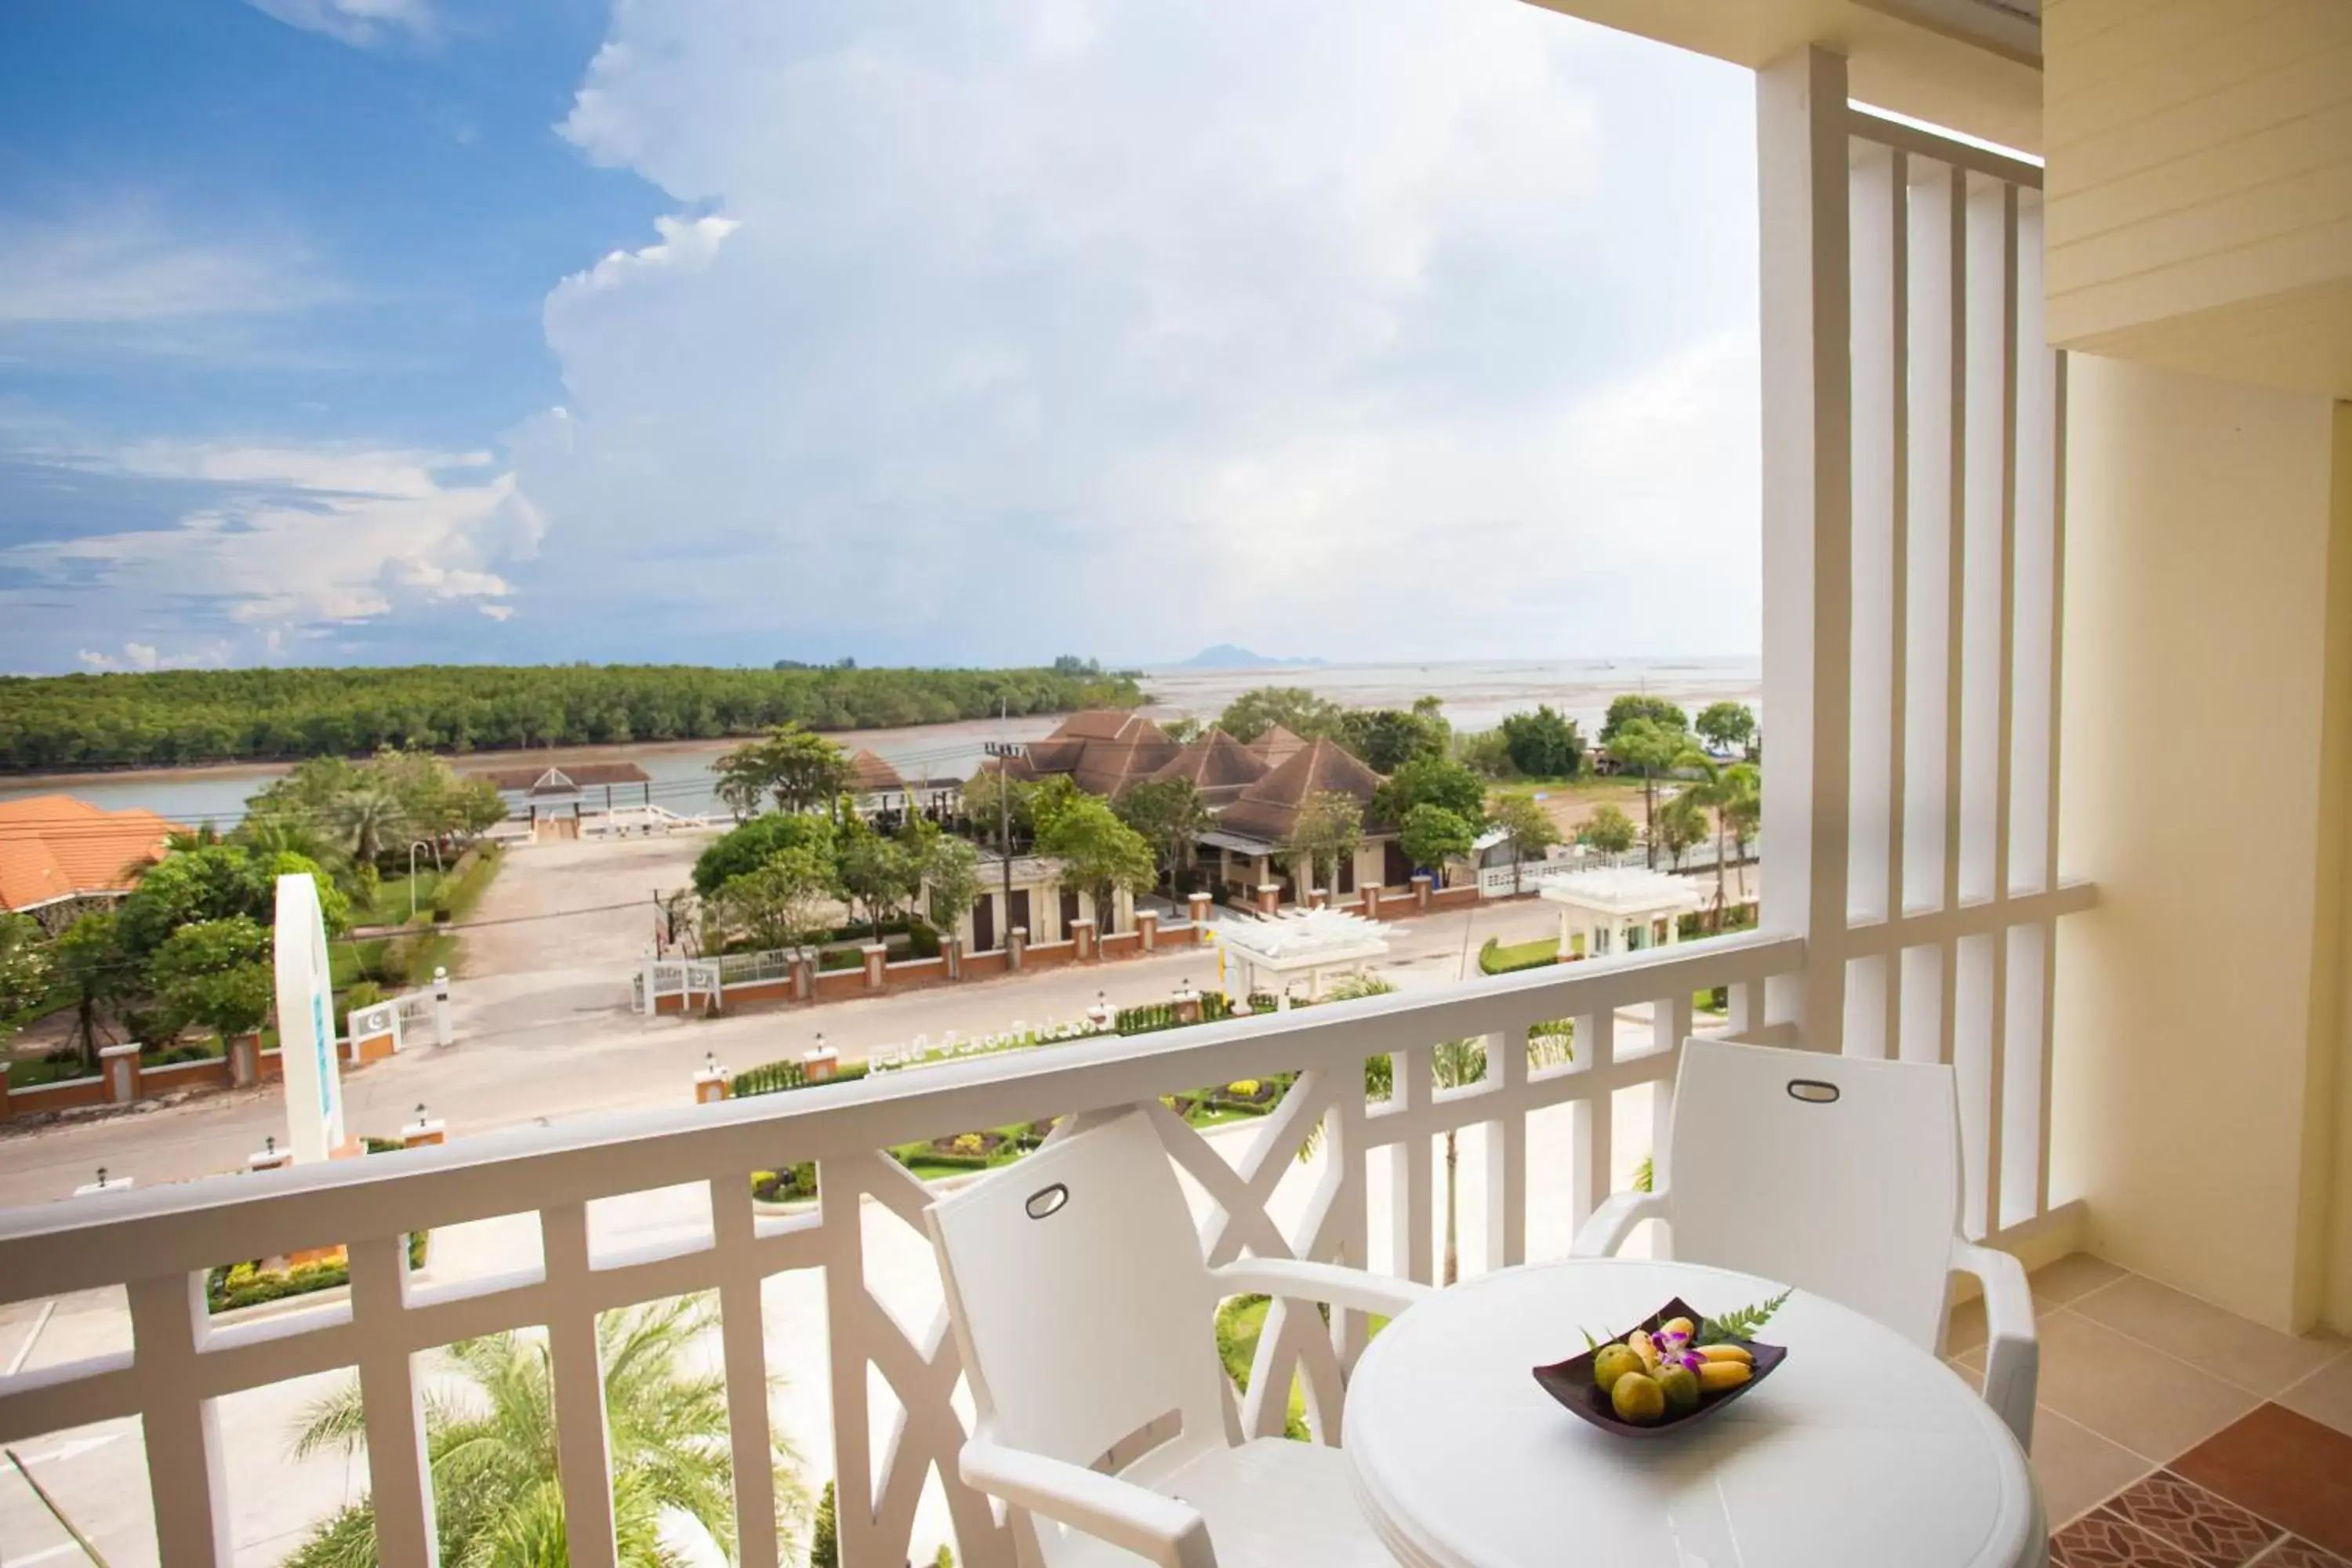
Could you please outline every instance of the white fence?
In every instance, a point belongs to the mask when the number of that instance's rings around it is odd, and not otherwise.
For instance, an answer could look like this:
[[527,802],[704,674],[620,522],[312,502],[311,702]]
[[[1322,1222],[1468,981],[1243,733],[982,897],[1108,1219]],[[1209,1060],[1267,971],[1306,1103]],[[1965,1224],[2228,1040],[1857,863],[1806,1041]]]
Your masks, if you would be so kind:
[[[1218,1261],[1246,1251],[1365,1264],[1370,1256],[1369,1173],[1384,1164],[1396,1267],[1414,1279],[1434,1279],[1435,1136],[1484,1127],[1485,1212],[1464,1216],[1490,1266],[1526,1259],[1530,1191],[1560,1181],[1576,1221],[1611,1190],[1612,1097],[1649,1084],[1661,1141],[1695,990],[1729,985],[1734,1030],[1754,1026],[1765,981],[1802,965],[1801,940],[1753,933],[1637,955],[1129,1038],[1112,1037],[724,1104],[635,1112],[583,1128],[521,1128],[415,1152],[150,1189],[0,1214],[0,1279],[19,1299],[127,1286],[135,1348],[0,1381],[0,1443],[133,1414],[142,1417],[156,1531],[168,1568],[229,1562],[216,1401],[231,1393],[332,1368],[356,1366],[365,1395],[369,1476],[385,1563],[433,1560],[415,1354],[461,1337],[544,1324],[554,1361],[555,1426],[574,1563],[606,1568],[615,1561],[594,1323],[598,1312],[691,1291],[718,1291],[743,1563],[778,1562],[760,1289],[771,1273],[823,1268],[843,1561],[854,1568],[902,1563],[927,1472],[952,1479],[963,1428],[953,1404],[962,1370],[941,1322],[904,1330],[867,1289],[861,1215],[867,1200],[917,1226],[928,1194],[883,1148],[978,1127],[1148,1102],[1207,1083],[1300,1073],[1234,1165],[1171,1114],[1155,1113],[1173,1155],[1219,1208],[1203,1243]],[[1266,1321],[1244,1419],[1253,1432],[1279,1433],[1294,1371],[1303,1374],[1317,1429],[1336,1432],[1347,1371],[1365,1341],[1362,1319],[1277,1303]],[[214,1330],[204,1308],[203,1270],[224,1259],[277,1255],[336,1240],[351,1247],[351,1300],[268,1325]],[[404,1266],[404,1232],[535,1211],[543,1261],[506,1277],[436,1288],[412,1283]],[[709,1184],[709,1244],[591,1258],[587,1213],[593,1201],[689,1183]],[[1531,1071],[1524,1050],[1495,1049],[1486,1081],[1443,1090],[1433,1079],[1433,1041],[1477,1035],[1522,1038],[1532,1024],[1573,1016],[1575,1060],[1564,1070]],[[815,1160],[821,1197],[814,1214],[755,1217],[748,1179],[782,1144]],[[959,1563],[995,1568],[1011,1561],[1006,1539],[983,1500],[946,1481]],[[1303,1221],[1286,1231],[1269,1215],[1268,1199],[1318,1127],[1324,1152]],[[1565,1168],[1529,1168],[1529,1116],[1570,1107],[1572,1157]],[[1368,1104],[1362,1062],[1372,1052],[1393,1057],[1394,1098]],[[905,1408],[896,1430],[876,1433],[869,1370]]]

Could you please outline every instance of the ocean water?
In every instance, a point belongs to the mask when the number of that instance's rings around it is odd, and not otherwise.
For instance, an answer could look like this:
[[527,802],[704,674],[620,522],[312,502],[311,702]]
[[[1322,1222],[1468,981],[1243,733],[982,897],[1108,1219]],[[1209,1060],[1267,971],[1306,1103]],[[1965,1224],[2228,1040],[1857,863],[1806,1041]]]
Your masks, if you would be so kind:
[[[1510,713],[1547,703],[1595,731],[1610,700],[1622,691],[1645,691],[1695,709],[1722,699],[1760,704],[1760,661],[1755,658],[1727,658],[1517,660],[1384,663],[1232,670],[1161,669],[1144,672],[1151,717],[1212,719],[1239,692],[1265,685],[1303,686],[1350,707],[1406,706],[1423,694],[1440,697],[1449,721],[1464,731],[1491,728]],[[0,783],[0,800],[56,792],[68,793],[110,809],[141,805],[180,824],[231,826],[244,815],[246,800],[287,770],[283,765],[253,764],[63,777],[12,776]],[[635,760],[652,776],[652,801],[685,816],[723,811],[711,794],[710,763],[733,742],[713,741],[520,752],[488,752],[451,760],[459,768],[614,760]],[[1001,725],[990,720],[844,733],[844,744],[871,749],[909,777],[968,778],[980,763],[988,740],[1038,740],[1054,729],[1054,718],[1027,718]],[[614,791],[620,805],[640,798],[635,786]]]

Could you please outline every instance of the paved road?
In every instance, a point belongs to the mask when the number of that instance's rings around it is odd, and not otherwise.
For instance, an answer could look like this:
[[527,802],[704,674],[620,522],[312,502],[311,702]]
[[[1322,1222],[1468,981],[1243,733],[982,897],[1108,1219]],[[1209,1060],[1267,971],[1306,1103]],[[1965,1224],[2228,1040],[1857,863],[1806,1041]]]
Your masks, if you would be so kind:
[[[734,1068],[802,1053],[819,1031],[850,1060],[873,1048],[957,1029],[967,1036],[1079,1015],[1103,993],[1115,1006],[1165,999],[1183,982],[1205,988],[1216,983],[1212,952],[1188,949],[1171,954],[794,1009],[751,1012],[719,1019],[641,1018],[626,1012],[625,967],[608,961],[459,981],[453,989],[456,1045],[413,1047],[396,1058],[345,1076],[346,1127],[355,1134],[394,1135],[421,1101],[458,1137],[504,1126],[635,1106],[676,1104],[691,1098],[691,1079],[709,1051]],[[238,1169],[268,1135],[285,1136],[281,1091],[272,1087],[0,1136],[0,1207],[56,1200],[89,1180],[97,1167],[151,1184]],[[1521,941],[1556,929],[1549,907],[1529,900],[1391,923],[1384,973],[1405,985],[1447,983],[1475,969],[1476,947],[1489,935]]]

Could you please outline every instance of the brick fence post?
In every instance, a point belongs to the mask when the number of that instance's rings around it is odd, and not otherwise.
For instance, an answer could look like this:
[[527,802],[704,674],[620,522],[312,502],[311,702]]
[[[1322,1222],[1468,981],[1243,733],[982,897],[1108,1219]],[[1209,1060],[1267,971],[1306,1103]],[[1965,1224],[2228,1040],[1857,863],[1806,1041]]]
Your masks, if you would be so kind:
[[1145,910],[1137,912],[1137,923],[1139,939],[1139,951],[1146,954],[1156,951],[1160,916],[1156,910]]
[[140,1045],[133,1041],[101,1048],[100,1062],[110,1101],[116,1104],[129,1104],[140,1099],[141,1080]]
[[1074,957],[1078,963],[1089,962],[1097,957],[1099,952],[1097,922],[1091,919],[1082,917],[1068,922],[1074,948]]
[[1412,879],[1416,909],[1425,911],[1430,906],[1434,879],[1429,872],[1415,872]]
[[229,1041],[226,1052],[231,1087],[240,1089],[253,1086],[260,1080],[261,1036],[257,1031],[240,1036]]
[[1192,941],[1196,946],[1206,942],[1213,897],[1206,891],[1196,891],[1187,895],[1188,917],[1192,928]]
[[877,993],[885,988],[886,981],[885,967],[888,951],[887,944],[878,942],[866,945],[861,950],[864,964],[865,984],[867,991]]
[[1261,914],[1270,916],[1278,912],[1281,887],[1274,883],[1261,883],[1256,889],[1257,908]]
[[1374,920],[1381,918],[1381,889],[1378,884],[1367,884],[1361,890],[1364,919]]
[[1325,889],[1320,888],[1314,888],[1307,890],[1308,908],[1319,910],[1328,906],[1329,900],[1328,895]]
[[1015,926],[1009,929],[1005,937],[1005,967],[1008,972],[1015,972],[1022,968],[1028,935],[1026,928]]
[[793,955],[790,962],[793,1000],[799,1002],[807,1002],[813,998],[814,993],[815,961],[807,952],[803,951]]
[[961,980],[961,944],[960,936],[951,931],[941,935],[940,947],[946,978],[952,982]]

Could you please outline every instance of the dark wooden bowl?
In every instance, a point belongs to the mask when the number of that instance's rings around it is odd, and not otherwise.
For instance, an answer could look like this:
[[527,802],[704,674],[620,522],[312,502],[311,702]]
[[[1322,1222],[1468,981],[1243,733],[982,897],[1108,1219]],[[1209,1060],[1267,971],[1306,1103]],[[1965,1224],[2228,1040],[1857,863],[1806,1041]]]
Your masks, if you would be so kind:
[[[1728,1341],[1748,1350],[1753,1358],[1750,1380],[1730,1389],[1703,1393],[1699,1405],[1685,1413],[1672,1413],[1656,1424],[1638,1425],[1622,1420],[1615,1413],[1609,1395],[1597,1387],[1592,1370],[1596,1357],[1608,1342],[1565,1361],[1532,1369],[1536,1381],[1564,1407],[1592,1425],[1622,1437],[1650,1438],[1673,1433],[1707,1419],[1759,1385],[1787,1357],[1786,1348],[1747,1340]],[[1676,1297],[1638,1324],[1618,1331],[1612,1338],[1621,1344],[1635,1329],[1654,1333],[1662,1323],[1678,1317],[1701,1323],[1703,1316]]]

